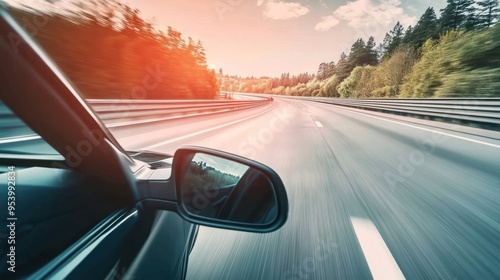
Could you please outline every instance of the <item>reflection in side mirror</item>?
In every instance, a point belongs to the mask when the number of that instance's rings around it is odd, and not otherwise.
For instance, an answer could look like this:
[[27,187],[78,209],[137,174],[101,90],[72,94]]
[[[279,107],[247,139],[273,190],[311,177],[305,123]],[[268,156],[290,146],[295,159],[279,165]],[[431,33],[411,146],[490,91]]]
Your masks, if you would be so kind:
[[277,211],[277,202],[273,191],[272,184],[266,176],[260,171],[245,165],[218,157],[202,153],[196,153],[190,162],[182,178],[182,203],[186,210],[192,214],[223,220],[260,224],[267,224],[276,219]]
[[263,232],[275,230],[281,226],[286,219],[288,205],[283,185],[277,174],[270,169],[260,164],[232,155],[212,150],[201,148],[179,149],[174,157],[174,170],[179,209],[184,218],[192,222],[211,226],[234,229]]

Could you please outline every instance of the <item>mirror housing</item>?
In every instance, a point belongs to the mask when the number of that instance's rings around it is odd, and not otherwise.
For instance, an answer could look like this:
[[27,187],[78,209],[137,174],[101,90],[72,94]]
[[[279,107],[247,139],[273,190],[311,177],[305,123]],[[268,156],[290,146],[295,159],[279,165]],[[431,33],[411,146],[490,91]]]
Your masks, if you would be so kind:
[[207,148],[192,146],[186,146],[177,150],[174,156],[172,174],[176,192],[178,213],[186,220],[193,223],[216,228],[265,233],[277,230],[286,222],[288,214],[288,200],[284,186],[278,174],[270,168],[262,164],[236,155]]

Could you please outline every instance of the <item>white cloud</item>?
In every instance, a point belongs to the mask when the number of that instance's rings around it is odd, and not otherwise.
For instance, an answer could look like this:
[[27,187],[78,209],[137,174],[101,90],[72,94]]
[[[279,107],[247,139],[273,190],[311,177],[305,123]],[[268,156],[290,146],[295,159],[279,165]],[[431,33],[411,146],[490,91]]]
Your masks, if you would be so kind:
[[[406,14],[404,10],[401,6],[401,0],[382,0],[378,3],[375,3],[371,0],[355,0],[337,8],[330,17],[346,22],[348,26],[358,29],[369,30],[373,32],[384,30],[384,32],[398,21],[399,21],[406,27],[415,23],[417,19]],[[316,30],[318,30],[318,26],[324,22],[325,18],[316,26]],[[328,30],[321,29],[320,31],[324,31]],[[334,20],[328,19],[332,22]],[[333,24],[330,28],[334,26]]]
[[268,1],[264,12],[264,16],[272,19],[279,20],[284,20],[299,17],[309,13],[310,10],[307,7],[303,6],[299,3],[293,3],[278,1]]
[[339,20],[332,15],[324,17],[323,17],[321,21],[315,26],[315,30],[320,31],[326,31],[340,23],[340,20]]

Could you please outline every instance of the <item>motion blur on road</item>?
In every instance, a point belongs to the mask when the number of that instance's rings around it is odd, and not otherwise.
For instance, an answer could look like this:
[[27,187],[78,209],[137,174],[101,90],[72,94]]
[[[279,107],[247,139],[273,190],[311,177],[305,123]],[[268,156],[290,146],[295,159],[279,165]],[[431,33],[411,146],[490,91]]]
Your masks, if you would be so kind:
[[430,122],[423,124],[415,119],[384,115],[308,101],[275,98],[274,102],[259,108],[196,118],[113,129],[113,133],[127,150],[142,148],[171,153],[181,144],[192,144],[221,149],[257,160],[275,169],[284,181],[290,201],[289,220],[281,230],[266,235],[201,228],[196,244],[189,261],[188,279],[365,279],[376,278],[377,270],[381,270],[383,275],[401,279],[401,274],[408,279],[495,279],[500,277],[499,257],[500,253],[499,233],[500,165],[500,140],[458,132],[467,128],[452,125],[441,129],[438,124]]
[[[39,15],[32,10],[12,9],[13,13],[87,99],[124,99],[131,103],[172,99],[212,99],[262,100],[262,94],[268,94],[262,105],[197,115],[182,116],[163,120],[148,121],[147,111],[133,123],[114,125],[105,122],[111,132],[126,151],[148,150],[171,154],[184,145],[197,145],[229,152],[263,163],[276,171],[286,187],[290,209],[287,223],[274,233],[260,234],[201,227],[188,264],[187,279],[232,280],[237,279],[500,279],[500,132],[491,130],[356,109],[313,101],[310,98],[457,98],[470,97],[484,100],[500,96],[500,41],[499,4],[497,0],[442,1],[433,8],[428,2],[409,5],[404,1],[345,1],[335,6],[324,1],[259,1],[251,7],[240,1],[209,1],[230,7],[222,14],[204,10],[205,6],[189,9],[185,17],[176,9],[164,8],[175,23],[207,41],[206,45],[171,27],[162,31],[158,29],[168,15],[155,24],[142,19],[140,10],[119,1],[103,1],[84,3],[72,1],[60,11],[54,1],[44,1]],[[28,155],[54,153],[36,134],[15,121],[1,124],[18,130],[0,131],[0,151],[16,150]],[[149,15],[163,5],[133,1]],[[479,113],[486,118],[499,111],[497,104]],[[171,1],[183,8],[187,1]],[[220,60],[220,65],[211,64],[214,57]],[[9,113],[0,106],[0,115]],[[336,63],[331,57],[341,57]]]

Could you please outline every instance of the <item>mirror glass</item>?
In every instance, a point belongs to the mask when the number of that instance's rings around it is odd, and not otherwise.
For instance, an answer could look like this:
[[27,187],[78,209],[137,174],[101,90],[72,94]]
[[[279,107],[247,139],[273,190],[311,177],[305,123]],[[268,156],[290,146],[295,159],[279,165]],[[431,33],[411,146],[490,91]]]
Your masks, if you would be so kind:
[[187,212],[191,214],[221,220],[257,224],[267,224],[273,222],[277,217],[277,201],[271,180],[261,171],[243,164],[205,153],[193,153],[187,157],[180,180],[181,184],[181,202]]

